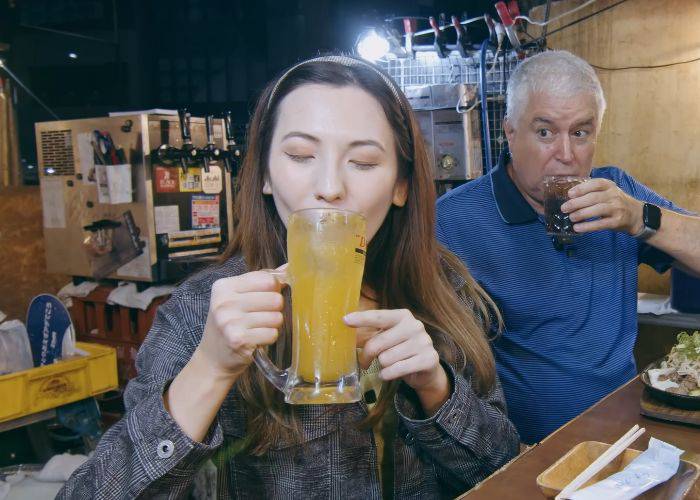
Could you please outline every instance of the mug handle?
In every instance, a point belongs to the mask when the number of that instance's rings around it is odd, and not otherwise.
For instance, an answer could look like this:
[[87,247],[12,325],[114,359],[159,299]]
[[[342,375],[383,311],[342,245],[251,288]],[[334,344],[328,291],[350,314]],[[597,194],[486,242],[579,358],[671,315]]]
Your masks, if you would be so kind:
[[[288,370],[281,370],[271,361],[265,350],[259,347],[254,350],[253,356],[254,362],[268,380],[277,389],[284,392],[288,376]],[[286,265],[283,269],[262,269],[266,272],[274,277],[282,284],[289,284]]]

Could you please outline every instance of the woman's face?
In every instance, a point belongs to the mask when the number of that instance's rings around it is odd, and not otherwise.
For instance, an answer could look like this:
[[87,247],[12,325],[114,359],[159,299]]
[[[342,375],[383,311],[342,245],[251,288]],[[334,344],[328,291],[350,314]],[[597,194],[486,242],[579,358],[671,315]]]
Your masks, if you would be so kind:
[[407,194],[407,181],[398,179],[398,166],[395,143],[390,125],[379,102],[367,92],[355,86],[336,87],[322,84],[306,84],[294,90],[284,97],[279,106],[277,123],[273,134],[268,161],[269,175],[262,192],[273,197],[277,210],[285,225],[291,212],[301,209],[330,207],[360,212],[367,220],[367,237],[370,241],[381,225],[392,203],[403,207]]

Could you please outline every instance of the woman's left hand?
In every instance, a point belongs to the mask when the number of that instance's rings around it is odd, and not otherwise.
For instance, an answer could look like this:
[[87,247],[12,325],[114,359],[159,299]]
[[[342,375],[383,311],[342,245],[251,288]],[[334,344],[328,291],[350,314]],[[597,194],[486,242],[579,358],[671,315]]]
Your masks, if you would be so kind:
[[360,365],[366,369],[376,357],[381,367],[380,376],[385,381],[400,379],[416,391],[426,412],[431,413],[438,409],[450,395],[450,382],[440,362],[439,356],[422,322],[416,319],[409,310],[400,310],[377,310],[359,311],[346,315],[344,320],[347,325],[358,329],[358,345],[361,349],[359,356]]

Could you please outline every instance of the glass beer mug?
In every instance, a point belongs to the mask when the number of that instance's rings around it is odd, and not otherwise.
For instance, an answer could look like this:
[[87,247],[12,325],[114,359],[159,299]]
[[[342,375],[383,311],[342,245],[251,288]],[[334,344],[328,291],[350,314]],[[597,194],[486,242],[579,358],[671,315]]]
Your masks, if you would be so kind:
[[357,362],[355,330],[345,325],[343,321],[344,314],[357,310],[364,268],[366,249],[366,221],[361,214],[338,209],[323,208],[298,210],[290,215],[287,227],[288,267],[284,270],[268,270],[276,279],[291,286],[292,314],[292,360],[289,369],[281,370],[272,363],[264,350],[258,348],[254,355],[255,362],[270,382],[285,395],[285,402],[293,404],[330,404],[355,402],[361,399],[361,394]]

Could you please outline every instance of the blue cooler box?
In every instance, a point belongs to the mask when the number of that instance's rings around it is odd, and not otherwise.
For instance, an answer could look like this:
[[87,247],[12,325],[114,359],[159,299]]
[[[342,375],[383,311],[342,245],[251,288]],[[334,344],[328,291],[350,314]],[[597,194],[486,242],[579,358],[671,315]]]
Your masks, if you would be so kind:
[[688,313],[700,314],[700,278],[695,278],[674,268],[673,267],[671,279],[671,304],[673,308],[681,312]]

